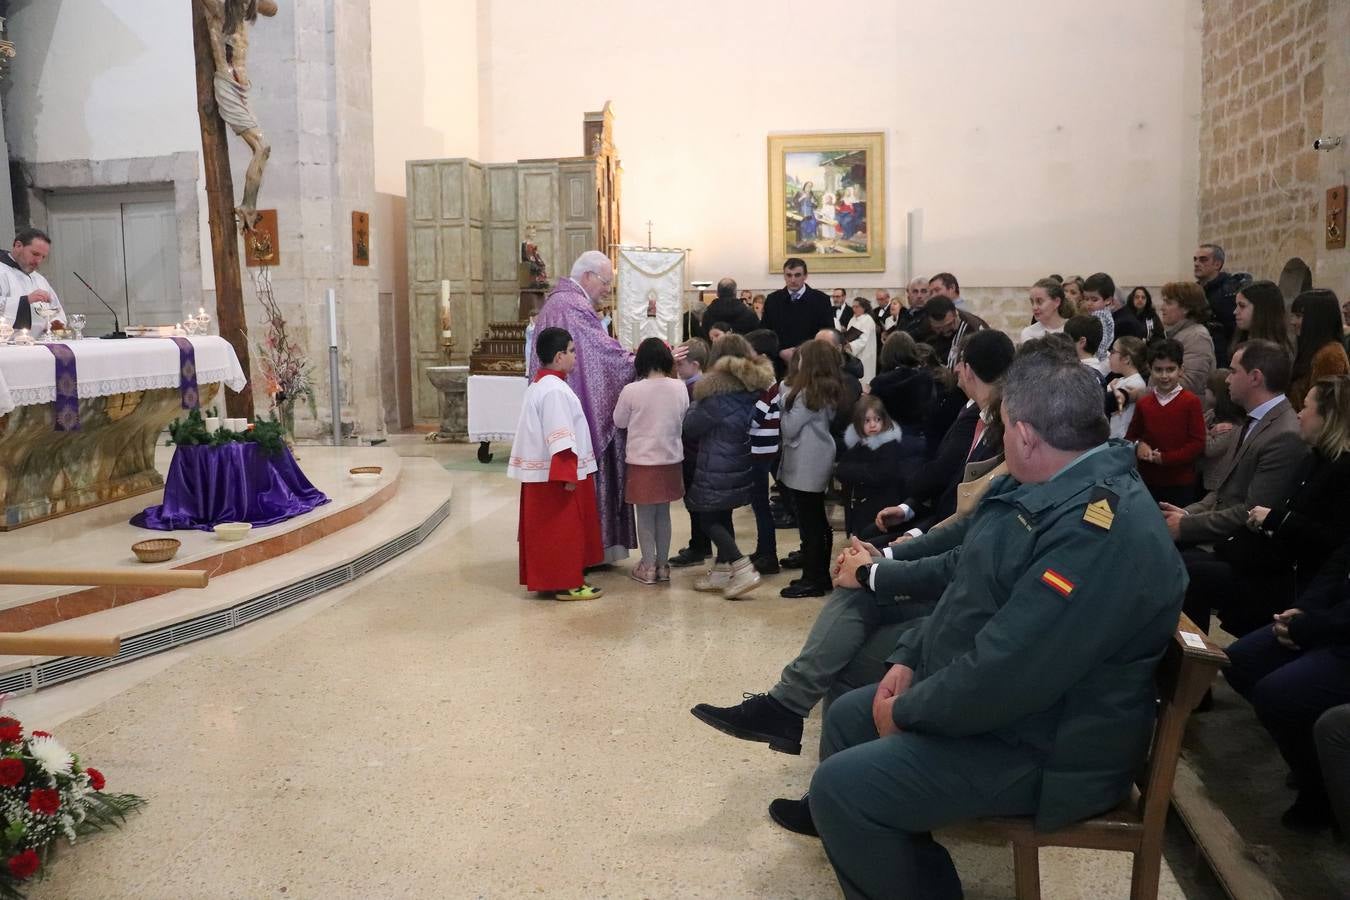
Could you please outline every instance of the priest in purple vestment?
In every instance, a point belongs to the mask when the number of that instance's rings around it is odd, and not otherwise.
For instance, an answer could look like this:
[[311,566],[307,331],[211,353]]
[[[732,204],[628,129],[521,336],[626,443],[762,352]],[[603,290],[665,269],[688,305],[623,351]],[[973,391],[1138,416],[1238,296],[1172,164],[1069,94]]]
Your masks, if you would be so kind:
[[[613,413],[621,389],[634,378],[633,354],[607,333],[595,309],[610,292],[614,275],[610,259],[601,251],[586,251],[573,264],[570,277],[560,278],[540,309],[535,320],[535,334],[549,327],[563,328],[571,334],[576,346],[576,365],[567,380],[584,407],[597,460],[596,492],[606,564],[626,558],[629,550],[637,547],[633,508],[624,502],[625,457],[624,436],[614,425]],[[530,354],[529,375],[532,380],[540,363]]]

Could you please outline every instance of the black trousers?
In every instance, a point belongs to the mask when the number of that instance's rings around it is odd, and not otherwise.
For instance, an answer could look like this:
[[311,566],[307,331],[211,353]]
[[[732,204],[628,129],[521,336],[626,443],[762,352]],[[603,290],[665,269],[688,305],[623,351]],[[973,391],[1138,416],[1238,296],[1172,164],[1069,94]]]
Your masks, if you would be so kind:
[[1190,579],[1184,602],[1184,612],[1205,634],[1209,630],[1212,610],[1217,610],[1223,628],[1239,638],[1272,622],[1272,615],[1296,606],[1293,574],[1279,574],[1259,575],[1240,573],[1231,565],[1209,552],[1192,547],[1182,550],[1182,557]]
[[831,587],[830,569],[830,529],[825,510],[825,493],[796,491],[791,492],[798,519],[798,526],[800,538],[804,581],[827,589]]
[[703,531],[717,548],[716,563],[731,563],[741,558],[741,553],[736,542],[732,517],[733,510],[701,511],[695,514],[702,527]]
[[1252,632],[1227,648],[1230,665],[1223,673],[1232,687],[1251,702],[1258,717],[1272,737],[1299,782],[1300,796],[1317,801],[1325,797],[1325,788],[1314,739],[1314,726],[1320,716],[1329,709],[1350,702],[1350,648],[1332,647],[1304,651],[1290,649],[1278,643],[1271,627]]

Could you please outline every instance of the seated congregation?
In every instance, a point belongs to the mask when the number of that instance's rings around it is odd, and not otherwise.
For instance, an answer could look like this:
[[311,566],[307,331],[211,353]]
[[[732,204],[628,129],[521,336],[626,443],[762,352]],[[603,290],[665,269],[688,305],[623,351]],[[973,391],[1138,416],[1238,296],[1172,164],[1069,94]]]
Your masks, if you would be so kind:
[[[801,569],[780,596],[826,598],[801,648],[768,689],[732,706],[696,705],[692,715],[723,733],[799,755],[805,718],[824,701],[819,765],[804,796],[772,800],[768,813],[782,828],[820,838],[846,897],[960,897],[960,877],[933,830],[984,817],[1026,816],[1041,830],[1058,829],[1114,808],[1126,797],[1150,746],[1157,710],[1155,670],[1184,613],[1206,634],[1213,618],[1232,637],[1227,680],[1252,706],[1290,768],[1298,797],[1281,819],[1290,829],[1350,828],[1350,374],[1340,302],[1331,290],[1304,291],[1287,307],[1277,285],[1222,273],[1222,248],[1203,244],[1196,258],[1197,279],[1164,284],[1157,309],[1144,286],[1123,295],[1109,276],[1039,279],[1028,293],[1032,321],[1015,341],[972,313],[951,273],[911,282],[902,298],[878,290],[874,302],[810,289],[804,261],[788,259],[782,289],[756,299],[723,278],[699,335],[673,349],[653,338],[636,348],[633,379],[618,394],[612,418],[624,441],[624,498],[635,507],[640,559],[629,574],[642,586],[670,581],[671,570],[708,564],[693,586],[734,600],[749,597],[782,568]],[[671,556],[670,503],[680,501],[690,517],[690,543]],[[583,590],[582,567],[600,560],[599,545],[590,540],[559,588]],[[747,554],[733,524],[734,509],[752,507],[756,540]],[[800,548],[779,558],[777,531],[794,526]],[[592,501],[586,489],[558,499],[567,509]],[[545,352],[570,350],[566,336],[552,335]],[[833,507],[841,507],[842,542],[831,525]],[[562,449],[591,455],[589,440]]]

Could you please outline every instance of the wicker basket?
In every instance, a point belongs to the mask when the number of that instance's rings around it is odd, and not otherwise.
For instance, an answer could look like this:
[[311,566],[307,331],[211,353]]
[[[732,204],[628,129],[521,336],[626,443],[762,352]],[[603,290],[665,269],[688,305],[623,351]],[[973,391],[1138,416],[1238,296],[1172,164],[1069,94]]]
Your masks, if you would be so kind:
[[180,540],[169,538],[142,541],[133,545],[132,550],[140,561],[144,563],[156,563],[168,561],[175,556],[181,545]]

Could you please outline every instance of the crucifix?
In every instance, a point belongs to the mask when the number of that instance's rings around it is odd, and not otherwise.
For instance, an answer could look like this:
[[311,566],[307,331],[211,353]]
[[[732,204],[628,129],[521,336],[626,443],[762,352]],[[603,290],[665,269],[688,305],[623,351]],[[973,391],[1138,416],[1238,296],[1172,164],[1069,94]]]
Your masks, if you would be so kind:
[[[250,377],[249,346],[243,299],[238,242],[235,235],[236,221],[248,241],[257,222],[256,203],[264,166],[271,151],[249,106],[248,93],[251,86],[246,70],[249,27],[259,14],[270,17],[279,12],[275,0],[191,0],[197,95],[216,292],[217,320],[221,335],[232,345],[246,377]],[[252,156],[245,178],[245,189],[241,204],[235,208],[226,124],[251,148]],[[233,417],[253,418],[253,393],[251,389],[226,396],[227,413]]]
[[652,229],[653,223],[650,219],[646,223],[647,227],[648,249],[653,249],[652,236]]

